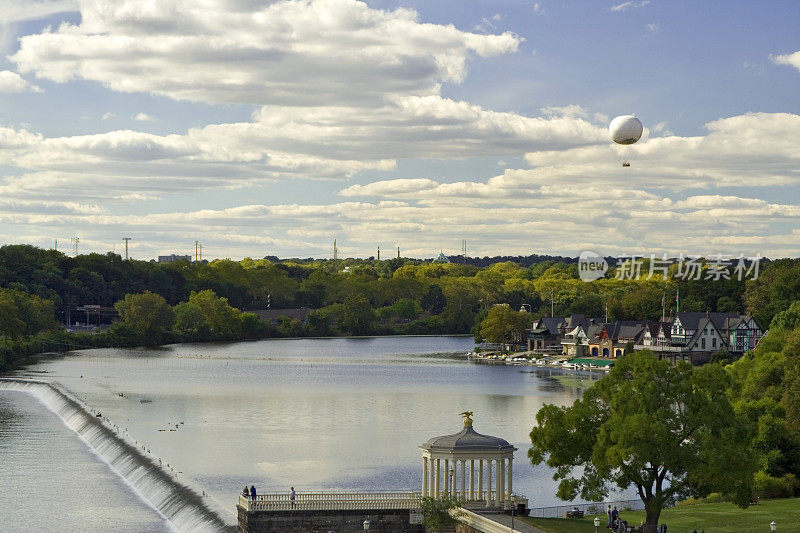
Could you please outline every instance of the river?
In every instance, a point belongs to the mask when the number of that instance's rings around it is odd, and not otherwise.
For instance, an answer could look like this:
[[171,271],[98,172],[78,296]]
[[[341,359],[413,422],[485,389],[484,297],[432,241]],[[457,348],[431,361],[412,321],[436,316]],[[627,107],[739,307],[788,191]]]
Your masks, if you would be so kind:
[[[45,357],[13,375],[56,382],[119,427],[121,433],[173,470],[179,480],[214,502],[231,524],[234,520],[236,498],[244,485],[254,485],[262,492],[297,490],[420,489],[422,460],[418,446],[433,436],[454,433],[463,428],[459,412],[473,410],[475,431],[501,437],[518,447],[514,469],[514,491],[528,495],[531,506],[558,505],[550,470],[531,466],[527,460],[528,434],[543,403],[571,404],[600,375],[543,368],[473,364],[463,355],[474,346],[470,337],[380,337],[376,338],[271,340],[217,344],[181,344],[152,349],[98,349]],[[49,476],[63,476],[57,469],[41,474],[29,456],[56,461],[69,439],[60,434],[29,449],[27,439],[19,436],[41,425],[40,433],[57,435],[53,420],[33,417],[31,427],[0,422],[0,442],[4,456],[31,470],[30,484],[35,487]],[[0,398],[0,420],[32,416],[29,400],[7,399],[15,393],[5,392]],[[109,476],[97,474],[97,466],[66,475],[82,486],[103,486]],[[15,486],[0,485],[0,509],[21,504]],[[64,490],[63,497],[79,508],[93,505],[91,498]],[[138,521],[143,511],[137,502],[133,508],[119,507],[119,513]],[[164,519],[154,513],[150,518],[155,525]],[[129,490],[118,480],[116,489]],[[94,463],[90,454],[80,460]]]

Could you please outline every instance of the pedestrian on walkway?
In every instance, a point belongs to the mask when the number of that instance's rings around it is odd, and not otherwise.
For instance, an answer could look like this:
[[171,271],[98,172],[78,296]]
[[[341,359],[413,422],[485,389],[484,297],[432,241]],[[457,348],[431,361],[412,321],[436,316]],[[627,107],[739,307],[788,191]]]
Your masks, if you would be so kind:
[[294,487],[291,487],[290,494],[289,498],[291,503],[291,508],[294,508],[295,506],[296,493],[295,492]]

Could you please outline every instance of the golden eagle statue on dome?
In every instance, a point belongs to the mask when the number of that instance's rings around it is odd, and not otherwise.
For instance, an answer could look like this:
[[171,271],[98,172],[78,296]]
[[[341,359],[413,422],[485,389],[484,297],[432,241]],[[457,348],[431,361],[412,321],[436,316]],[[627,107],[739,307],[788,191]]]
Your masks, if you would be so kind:
[[466,411],[459,414],[464,417],[464,425],[468,427],[472,427],[472,420],[473,412],[471,411]]

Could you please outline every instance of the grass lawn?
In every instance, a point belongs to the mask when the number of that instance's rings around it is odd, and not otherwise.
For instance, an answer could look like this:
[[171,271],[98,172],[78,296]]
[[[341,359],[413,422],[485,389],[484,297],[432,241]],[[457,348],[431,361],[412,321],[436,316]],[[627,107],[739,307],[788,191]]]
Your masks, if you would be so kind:
[[[667,524],[669,533],[690,533],[696,528],[699,533],[770,533],[769,523],[774,520],[777,525],[776,533],[800,533],[800,498],[786,499],[764,500],[743,510],[730,503],[707,503],[678,507],[663,511],[660,518],[660,523]],[[588,516],[582,519],[559,519],[523,518],[531,524],[548,533],[594,533],[593,516]],[[626,511],[620,515],[632,525],[638,525],[644,521],[644,511]],[[601,518],[600,533],[606,532],[605,525],[607,520],[604,514]]]

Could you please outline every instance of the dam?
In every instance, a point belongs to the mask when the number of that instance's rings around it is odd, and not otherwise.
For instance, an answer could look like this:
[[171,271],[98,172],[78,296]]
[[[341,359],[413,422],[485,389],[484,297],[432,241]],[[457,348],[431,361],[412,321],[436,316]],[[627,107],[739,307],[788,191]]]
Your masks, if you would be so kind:
[[30,394],[52,411],[92,449],[149,504],[167,519],[178,531],[195,532],[223,532],[231,530],[216,510],[196,491],[176,480],[174,474],[145,451],[125,439],[114,426],[104,419],[100,413],[93,413],[57,384],[37,380],[0,378],[0,389]]

